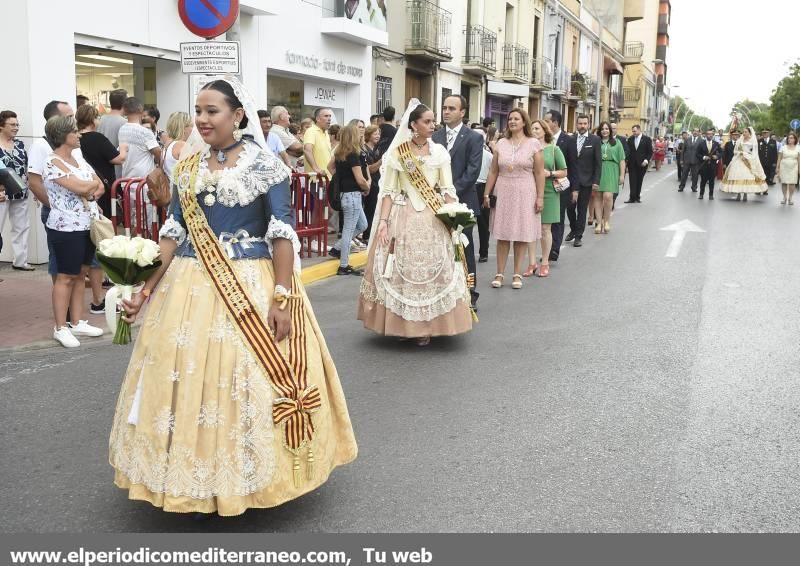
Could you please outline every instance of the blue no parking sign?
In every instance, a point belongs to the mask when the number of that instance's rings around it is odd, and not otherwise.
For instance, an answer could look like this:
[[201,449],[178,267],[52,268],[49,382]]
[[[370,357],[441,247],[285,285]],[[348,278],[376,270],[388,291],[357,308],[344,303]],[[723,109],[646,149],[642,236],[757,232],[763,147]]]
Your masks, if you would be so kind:
[[196,35],[209,39],[223,34],[235,23],[239,13],[239,0],[180,0],[178,5],[180,17],[187,29]]

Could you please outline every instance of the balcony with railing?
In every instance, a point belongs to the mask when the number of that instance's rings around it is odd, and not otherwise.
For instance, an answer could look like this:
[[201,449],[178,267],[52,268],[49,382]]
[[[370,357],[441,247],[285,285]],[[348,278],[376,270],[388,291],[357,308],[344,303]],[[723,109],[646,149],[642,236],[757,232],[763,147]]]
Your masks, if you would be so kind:
[[585,74],[578,72],[574,72],[570,78],[570,87],[566,97],[572,100],[583,100],[581,101],[595,100],[597,95],[597,83]]
[[624,99],[623,88],[619,87],[613,87],[609,89],[610,110],[619,110],[623,108],[624,103]]
[[642,92],[640,87],[623,87],[623,99],[625,108],[634,108],[638,107],[641,97]]
[[622,64],[625,65],[629,65],[641,63],[643,54],[644,46],[644,42],[625,42]]
[[501,73],[501,78],[505,81],[509,82],[524,83],[528,83],[529,63],[529,50],[521,45],[509,43],[503,46],[503,65]]
[[439,7],[429,0],[407,0],[406,8],[407,34],[407,39],[405,51],[407,55],[417,56],[434,61],[448,61],[452,59],[450,43],[450,31],[452,16],[450,12]]
[[554,94],[561,94],[568,97],[571,90],[572,74],[570,70],[566,68],[560,68],[556,66],[554,70],[553,90]]
[[548,90],[552,90],[554,86],[554,67],[552,61],[548,58],[538,58],[533,60],[532,64],[530,85],[531,84],[532,89],[541,91]]
[[482,75],[492,75],[496,72],[497,48],[497,35],[489,29],[479,25],[469,25],[464,28],[464,33],[466,37],[465,52],[462,62],[465,71],[475,73]]

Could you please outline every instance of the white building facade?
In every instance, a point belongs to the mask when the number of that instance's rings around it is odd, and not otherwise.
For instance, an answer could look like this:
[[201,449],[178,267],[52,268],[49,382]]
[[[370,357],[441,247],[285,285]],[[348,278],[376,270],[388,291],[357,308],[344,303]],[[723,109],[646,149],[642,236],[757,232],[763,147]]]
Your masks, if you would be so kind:
[[[6,39],[8,46],[15,46],[14,56],[4,59],[4,75],[10,79],[0,82],[0,109],[15,110],[21,123],[20,138],[28,145],[44,131],[43,107],[51,100],[63,100],[75,105],[76,95],[83,95],[103,112],[108,110],[108,94],[118,87],[159,108],[162,128],[173,111],[193,112],[193,98],[200,81],[180,72],[180,42],[204,41],[187,30],[179,17],[178,0],[133,0],[112,6],[98,0],[32,0],[3,4],[3,20],[8,23]],[[314,107],[332,106],[337,120],[343,123],[353,118],[369,118],[372,89],[372,45],[389,45],[385,26],[365,19],[380,20],[381,15],[345,14],[344,0],[240,0],[240,16],[235,30],[241,43],[241,77],[260,108],[268,109],[278,104],[288,107],[299,119],[313,113]],[[46,241],[36,207],[31,207],[30,262],[40,264],[47,260]],[[0,261],[10,261],[10,246],[5,246]]]

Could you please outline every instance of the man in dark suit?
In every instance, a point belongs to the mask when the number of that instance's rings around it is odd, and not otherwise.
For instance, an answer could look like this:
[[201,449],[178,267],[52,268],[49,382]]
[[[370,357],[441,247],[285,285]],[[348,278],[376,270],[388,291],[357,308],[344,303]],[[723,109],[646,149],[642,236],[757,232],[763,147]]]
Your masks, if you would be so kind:
[[683,143],[682,162],[683,170],[678,191],[683,192],[689,175],[691,172],[692,183],[691,188],[693,192],[697,192],[697,187],[699,168],[699,164],[696,157],[697,146],[702,140],[700,133],[699,128],[694,128],[690,136],[686,137]]
[[[766,181],[768,186],[774,185],[774,177],[776,169],[778,157],[777,143],[771,139],[771,131],[766,129],[762,131],[758,146],[759,158],[766,177]],[[767,194],[766,190],[763,194]]]
[[[613,122],[609,125],[611,126],[612,134],[616,139],[622,146],[624,151],[626,165],[630,163],[630,148],[626,137],[618,134],[618,127],[617,123]],[[620,193],[613,193],[613,199],[612,210],[614,209],[614,205]]]
[[643,134],[639,125],[632,126],[632,134],[628,141],[628,145],[630,149],[630,159],[627,164],[627,169],[630,175],[629,186],[629,198],[625,203],[641,203],[641,193],[643,180],[646,173],[653,154],[653,147],[651,138]]
[[740,135],[738,131],[734,129],[730,131],[729,135],[730,137],[729,141],[724,146],[722,158],[724,167],[727,168],[730,164],[733,158],[734,154],[735,145]]
[[704,198],[705,188],[708,183],[709,191],[709,200],[714,200],[714,186],[718,163],[720,158],[721,148],[719,143],[714,139],[715,135],[715,130],[710,128],[706,132],[706,137],[704,141],[698,144],[696,154],[697,159],[700,164],[699,171],[701,179],[700,188],[700,193],[698,199],[702,200]]
[[[551,110],[544,114],[544,120],[552,133],[553,141],[561,150],[565,160],[571,187],[577,186],[576,173],[577,154],[575,152],[574,140],[565,132],[561,128],[563,117],[559,111]],[[553,241],[549,261],[558,261],[564,236],[564,230],[566,211],[571,203],[572,195],[572,189],[560,192],[560,222],[551,226]]]
[[588,206],[591,199],[592,190],[598,190],[602,166],[601,141],[599,137],[589,132],[589,117],[581,114],[577,119],[578,134],[570,139],[571,151],[576,155],[575,164],[574,183],[570,180],[572,192],[572,197],[567,212],[570,224],[570,232],[564,240],[573,242],[573,247],[581,247],[583,234],[586,227],[586,221]]
[[684,130],[681,133],[680,138],[676,141],[675,146],[675,152],[677,168],[677,181],[679,185],[681,181],[684,164],[683,163],[683,154],[685,143],[688,138],[688,132]]
[[[446,147],[450,153],[453,182],[460,202],[466,204],[474,213],[477,218],[481,214],[476,185],[482,163],[483,137],[476,131],[464,126],[463,122],[467,107],[467,100],[461,95],[451,95],[444,99],[442,117],[446,126],[433,133],[432,141]],[[465,250],[468,270],[473,277],[476,273],[475,248],[473,241],[473,230],[471,226],[463,231],[469,242]],[[480,293],[471,288],[472,307],[475,308]]]

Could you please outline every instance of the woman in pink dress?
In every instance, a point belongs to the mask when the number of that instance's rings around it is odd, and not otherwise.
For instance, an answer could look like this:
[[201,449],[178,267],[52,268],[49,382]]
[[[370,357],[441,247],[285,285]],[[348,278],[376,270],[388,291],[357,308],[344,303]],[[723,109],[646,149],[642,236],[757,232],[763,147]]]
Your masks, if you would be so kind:
[[658,136],[654,143],[654,151],[653,156],[654,168],[658,171],[661,167],[666,156],[667,143],[662,136]]
[[490,172],[487,179],[483,207],[492,208],[490,220],[490,233],[497,241],[497,274],[491,284],[495,288],[503,287],[504,273],[511,245],[514,242],[514,271],[512,289],[522,288],[521,270],[529,243],[538,241],[541,237],[541,214],[544,204],[544,165],[540,142],[533,137],[530,118],[524,109],[516,108],[509,113],[505,137],[498,141],[494,153]]

